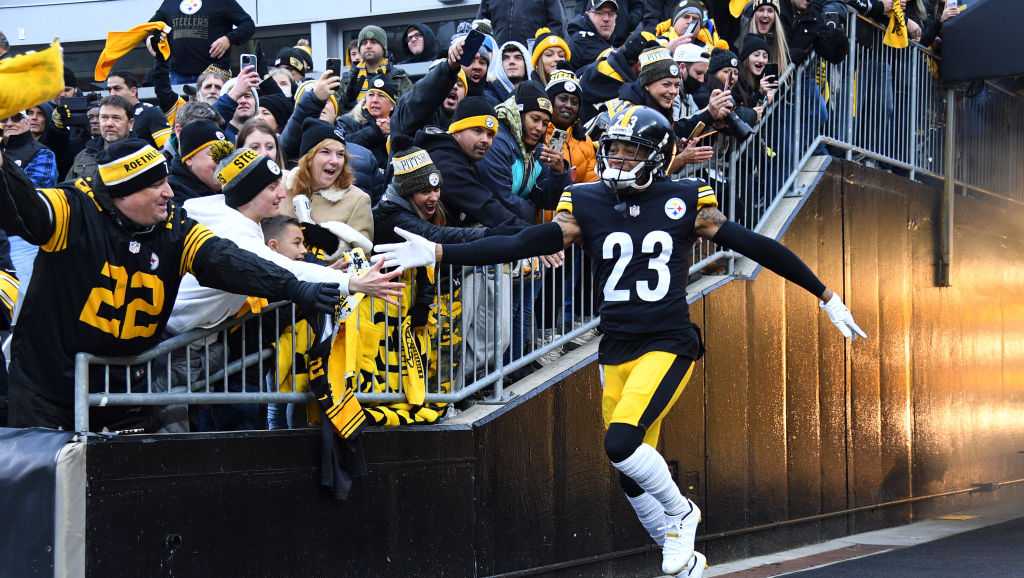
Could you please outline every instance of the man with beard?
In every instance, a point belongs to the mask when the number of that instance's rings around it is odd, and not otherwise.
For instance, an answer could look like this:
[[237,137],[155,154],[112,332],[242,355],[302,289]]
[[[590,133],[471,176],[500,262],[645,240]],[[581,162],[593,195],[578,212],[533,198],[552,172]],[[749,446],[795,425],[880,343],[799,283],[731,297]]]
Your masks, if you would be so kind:
[[673,56],[674,60],[679,67],[680,75],[682,82],[682,89],[674,107],[674,117],[679,118],[689,118],[701,111],[694,101],[693,96],[703,85],[708,67],[710,56],[703,47],[691,43],[682,45],[677,47]]
[[[488,86],[487,79],[488,70],[492,61],[496,47],[494,39],[489,35],[485,34],[484,40],[470,65],[462,67],[468,82],[468,96],[483,96]],[[452,38],[450,46],[454,46],[459,42],[461,54],[461,46],[471,29],[464,22]]]
[[526,56],[529,52],[523,44],[514,41],[510,41],[503,44],[498,51],[500,57],[492,60],[491,71],[492,81],[485,86],[484,95],[491,99],[495,105],[506,100],[520,83],[529,78],[532,71],[532,64]]
[[572,47],[572,58],[571,63],[574,69],[579,69],[588,64],[596,61],[601,53],[613,47],[613,35],[616,29],[619,5],[617,0],[588,0],[586,4],[586,11],[582,14],[575,17],[567,26],[568,38]]
[[412,90],[400,99],[391,116],[391,131],[393,135],[400,134],[412,137],[417,131],[426,126],[434,126],[443,130],[448,128],[457,105],[466,95],[468,88],[468,82],[465,74],[460,65],[464,38],[452,43],[445,61],[436,64],[418,81],[414,84]]
[[499,127],[494,108],[485,97],[468,96],[458,104],[447,131],[434,127],[427,127],[416,134],[414,143],[428,152],[443,176],[442,201],[451,214],[450,224],[454,226],[469,226],[482,225],[488,227],[507,225],[525,226],[529,224],[511,211],[484,185],[476,164],[488,153]]
[[358,34],[358,46],[360,61],[353,64],[349,72],[343,79],[343,86],[340,93],[344,96],[342,104],[344,110],[349,110],[364,98],[370,87],[367,81],[372,77],[387,77],[395,83],[397,88],[395,96],[399,97],[412,89],[412,83],[403,69],[393,67],[389,61],[387,34],[382,28],[374,25],[367,25]]
[[91,139],[75,158],[72,167],[68,173],[65,180],[71,180],[95,176],[97,169],[97,155],[111,144],[129,136],[133,126],[132,106],[123,98],[116,96],[108,96],[99,102],[99,135]]

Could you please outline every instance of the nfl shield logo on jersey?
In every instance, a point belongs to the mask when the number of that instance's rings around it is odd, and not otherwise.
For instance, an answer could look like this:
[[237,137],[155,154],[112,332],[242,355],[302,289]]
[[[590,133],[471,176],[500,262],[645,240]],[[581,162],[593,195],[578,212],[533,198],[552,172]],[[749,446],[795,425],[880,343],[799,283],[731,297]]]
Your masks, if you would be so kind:
[[665,212],[668,217],[673,220],[681,219],[686,214],[686,205],[684,201],[676,196],[668,200],[665,205]]
[[133,254],[138,254],[142,245],[137,241],[132,240],[129,244],[129,252]]
[[629,208],[629,215],[634,218],[639,216],[640,212],[640,207],[637,205],[631,205]]

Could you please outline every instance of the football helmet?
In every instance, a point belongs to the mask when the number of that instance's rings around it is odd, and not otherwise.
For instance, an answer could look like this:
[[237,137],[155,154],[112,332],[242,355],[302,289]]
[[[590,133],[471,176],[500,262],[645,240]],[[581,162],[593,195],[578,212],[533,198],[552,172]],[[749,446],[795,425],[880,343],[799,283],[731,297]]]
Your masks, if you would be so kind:
[[[671,125],[662,113],[645,106],[632,105],[624,108],[615,113],[599,141],[596,172],[601,180],[612,189],[618,191],[629,189],[643,190],[649,186],[655,178],[664,178],[675,154],[676,142]],[[623,142],[635,145],[631,159],[609,155],[609,147],[614,142]],[[639,161],[635,166],[628,170],[612,167],[609,160],[618,160]]]

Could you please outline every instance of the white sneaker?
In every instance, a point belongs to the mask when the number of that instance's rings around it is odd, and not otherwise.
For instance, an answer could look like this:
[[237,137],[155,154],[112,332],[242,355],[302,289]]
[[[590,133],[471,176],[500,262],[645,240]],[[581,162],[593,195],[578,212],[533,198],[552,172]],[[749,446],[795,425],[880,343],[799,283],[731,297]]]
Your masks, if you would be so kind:
[[542,366],[546,366],[556,362],[564,355],[564,347],[556,347],[536,360]]
[[707,564],[706,557],[701,553],[695,551],[686,567],[681,573],[677,575],[677,578],[702,578],[705,568],[706,570]]
[[696,504],[686,499],[691,508],[688,512],[680,516],[666,516],[666,531],[663,549],[663,559],[662,570],[664,574],[677,575],[688,567],[694,555],[695,536],[701,517],[700,511]]

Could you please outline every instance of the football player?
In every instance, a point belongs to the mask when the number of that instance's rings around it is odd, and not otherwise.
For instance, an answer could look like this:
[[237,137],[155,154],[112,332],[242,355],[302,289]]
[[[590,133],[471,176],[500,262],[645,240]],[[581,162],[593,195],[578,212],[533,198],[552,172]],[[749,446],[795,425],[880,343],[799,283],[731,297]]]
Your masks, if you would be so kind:
[[665,116],[646,106],[631,106],[617,113],[599,142],[597,169],[600,181],[572,186],[562,194],[554,222],[525,229],[514,236],[495,236],[460,245],[437,245],[401,230],[405,243],[377,246],[386,266],[408,267],[435,264],[484,265],[555,252],[580,241],[594,262],[597,286],[602,290],[599,360],[603,386],[602,410],[606,427],[605,450],[620,475],[621,484],[641,523],[663,550],[663,573],[697,578],[702,575],[707,560],[693,548],[701,513],[696,505],[682,495],[656,448],[662,422],[684,389],[703,350],[699,332],[691,322],[685,294],[693,244],[699,237],[743,254],[811,292],[846,338],[866,337],[838,295],[824,285],[797,256],[777,242],[731,222],[720,212],[713,188],[696,179],[672,181],[665,174],[675,154],[675,138]]

